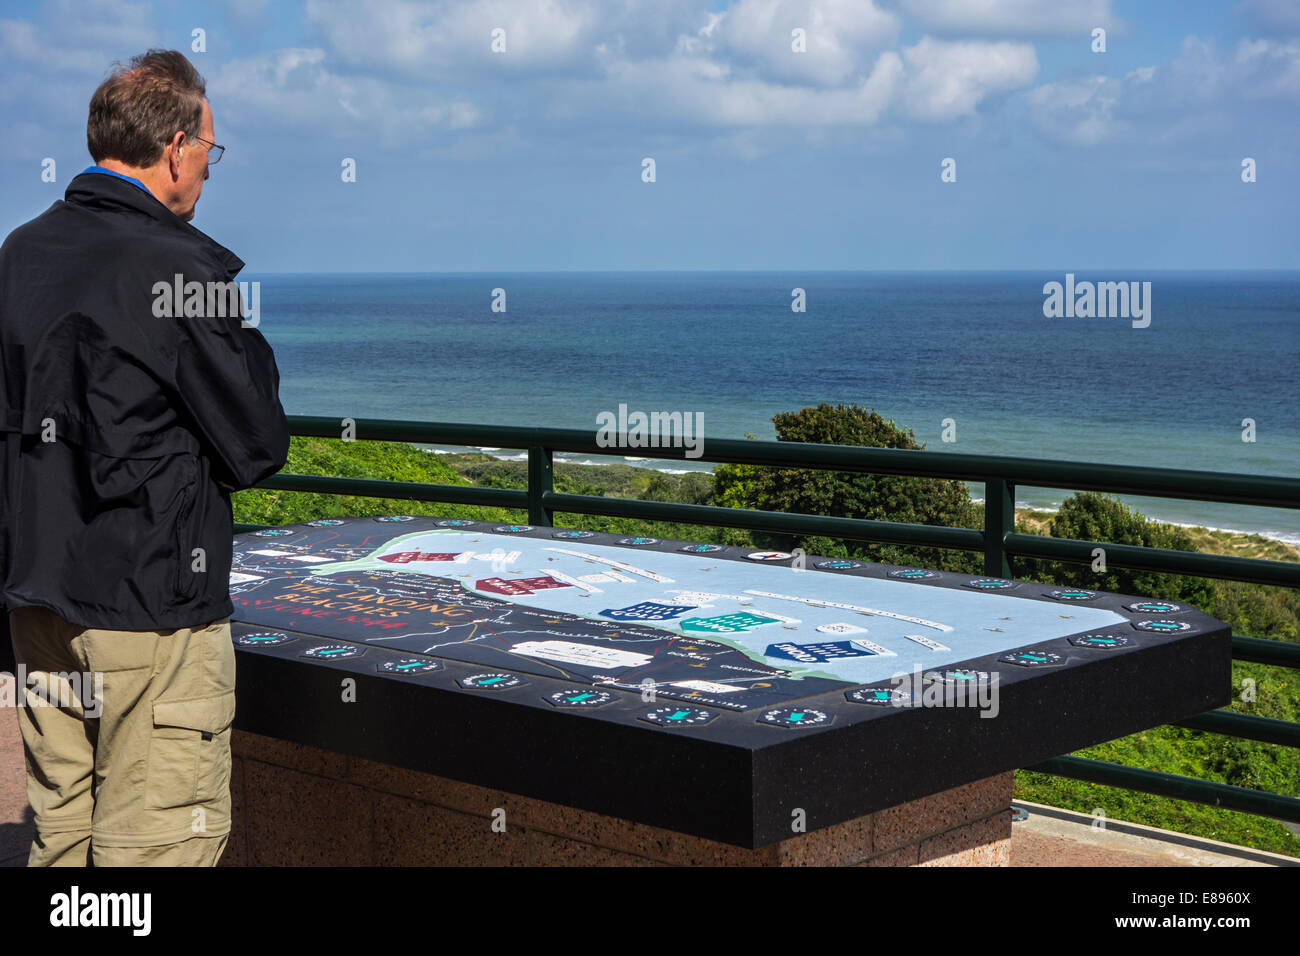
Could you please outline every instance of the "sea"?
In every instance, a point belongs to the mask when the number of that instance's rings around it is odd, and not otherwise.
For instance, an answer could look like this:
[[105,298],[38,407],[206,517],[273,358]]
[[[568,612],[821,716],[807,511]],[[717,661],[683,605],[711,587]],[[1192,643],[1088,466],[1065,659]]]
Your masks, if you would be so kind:
[[[1145,272],[1118,270],[1070,273],[1073,282],[1138,282],[1146,316],[1047,317],[1048,283],[1068,284],[1066,272],[646,272],[414,274],[241,274],[260,285],[258,327],[274,348],[281,375],[280,399],[289,414],[591,429],[619,413],[682,412],[710,438],[776,438],[773,415],[823,403],[857,404],[909,428],[928,450],[1179,468],[1254,475],[1300,476],[1300,272]],[[1300,510],[1121,496],[1148,517],[1175,523],[1254,532],[1300,545]],[[651,447],[616,456],[556,455],[559,461],[627,464],[670,472],[715,468],[702,460],[658,459]],[[1070,489],[1017,487],[1017,506],[1054,509]],[[486,448],[501,459],[522,458],[518,450]]]

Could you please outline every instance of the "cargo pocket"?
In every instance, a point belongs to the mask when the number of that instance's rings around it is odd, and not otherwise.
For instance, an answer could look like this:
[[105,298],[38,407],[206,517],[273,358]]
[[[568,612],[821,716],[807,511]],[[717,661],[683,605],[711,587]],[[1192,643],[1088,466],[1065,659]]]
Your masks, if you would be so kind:
[[230,735],[235,707],[235,695],[232,691],[211,697],[182,700],[154,700],[153,705],[153,730],[150,743],[146,792],[146,809],[163,809],[186,806],[213,801],[224,795],[229,788],[231,764]]

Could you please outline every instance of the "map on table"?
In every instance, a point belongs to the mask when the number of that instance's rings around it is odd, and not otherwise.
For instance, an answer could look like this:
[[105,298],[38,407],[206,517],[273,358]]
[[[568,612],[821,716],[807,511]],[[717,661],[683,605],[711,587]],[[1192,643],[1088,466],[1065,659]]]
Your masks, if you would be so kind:
[[1017,650],[1060,637],[1127,624],[1130,619],[1108,610],[1083,606],[1048,586],[913,569],[811,559],[800,569],[788,554],[568,530],[419,517],[327,519],[238,535],[230,579],[234,620],[257,626],[607,687],[638,691],[651,685],[659,696],[736,710],[756,708],[987,655]]

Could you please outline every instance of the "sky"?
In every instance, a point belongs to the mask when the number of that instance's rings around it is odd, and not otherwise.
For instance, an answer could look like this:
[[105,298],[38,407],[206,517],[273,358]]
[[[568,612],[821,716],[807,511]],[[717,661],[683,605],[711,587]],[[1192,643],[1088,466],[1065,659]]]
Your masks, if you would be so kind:
[[[90,163],[84,142],[87,103],[113,63],[153,47],[180,49],[204,75],[223,157],[206,184],[193,224],[244,258],[251,272],[487,272],[621,270],[1300,269],[1300,0],[453,0],[123,2],[116,0],[5,1],[0,10],[0,234],[60,200],[70,179]],[[1242,181],[1245,160],[1253,160],[1255,182]],[[355,162],[355,182],[343,181],[347,160]]]

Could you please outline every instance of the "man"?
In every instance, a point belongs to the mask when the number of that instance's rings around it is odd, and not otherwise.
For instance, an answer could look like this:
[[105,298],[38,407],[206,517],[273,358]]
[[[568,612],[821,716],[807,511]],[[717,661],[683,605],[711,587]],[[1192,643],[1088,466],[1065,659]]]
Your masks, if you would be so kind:
[[[219,151],[203,80],[182,53],[154,50],[118,67],[91,98],[86,139],[95,165],[72,180],[63,200],[11,233],[0,252],[0,600],[7,607],[22,694],[19,712],[36,833],[28,865],[214,865],[230,830],[230,730],[234,709],[234,657],[230,634],[231,494],[279,471],[288,455],[287,422],[278,398],[279,376],[270,347],[228,295],[244,263],[188,223]],[[186,282],[218,293],[172,301]]]

